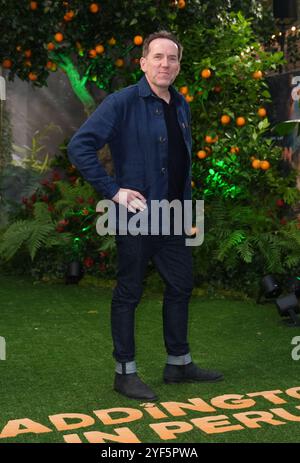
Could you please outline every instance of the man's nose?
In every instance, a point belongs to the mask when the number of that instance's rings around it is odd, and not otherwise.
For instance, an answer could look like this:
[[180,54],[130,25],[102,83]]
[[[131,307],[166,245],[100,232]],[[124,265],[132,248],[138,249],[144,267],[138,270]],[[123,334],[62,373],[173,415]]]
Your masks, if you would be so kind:
[[162,66],[167,67],[169,64],[167,56],[166,58],[165,56],[162,60]]

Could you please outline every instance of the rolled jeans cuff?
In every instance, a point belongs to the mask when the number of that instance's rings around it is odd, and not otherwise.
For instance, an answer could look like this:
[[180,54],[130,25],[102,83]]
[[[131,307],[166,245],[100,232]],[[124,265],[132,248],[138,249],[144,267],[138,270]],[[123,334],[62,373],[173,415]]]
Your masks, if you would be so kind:
[[192,362],[191,354],[189,353],[184,355],[178,356],[168,355],[167,360],[167,364],[174,365],[186,365]]
[[132,362],[116,362],[116,367],[115,372],[119,374],[129,374],[136,373],[137,370],[135,361],[130,361]]

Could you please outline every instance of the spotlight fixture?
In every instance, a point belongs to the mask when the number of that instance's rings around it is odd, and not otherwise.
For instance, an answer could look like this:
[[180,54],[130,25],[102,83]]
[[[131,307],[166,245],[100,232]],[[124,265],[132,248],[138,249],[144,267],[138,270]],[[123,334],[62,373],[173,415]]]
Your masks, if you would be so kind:
[[84,272],[81,263],[78,261],[73,261],[69,263],[67,268],[65,280],[66,284],[77,284],[83,276]]
[[297,313],[299,313],[299,307],[298,300],[295,294],[293,293],[287,295],[280,298],[276,299],[276,305],[278,310],[281,317],[289,317],[289,320],[286,321],[287,326],[291,327],[300,326],[300,320],[298,316],[297,317]]
[[273,299],[277,297],[281,294],[282,289],[279,283],[273,275],[266,275],[262,278],[261,283],[261,285],[258,297],[256,302],[261,304],[261,298],[264,296],[265,299]]

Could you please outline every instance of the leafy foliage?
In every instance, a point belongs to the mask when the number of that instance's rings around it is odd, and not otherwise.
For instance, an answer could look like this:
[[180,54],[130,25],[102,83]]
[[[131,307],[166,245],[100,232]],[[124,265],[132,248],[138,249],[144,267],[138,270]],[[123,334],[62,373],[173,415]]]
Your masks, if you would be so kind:
[[300,235],[299,231],[300,223],[291,217],[287,222],[285,216],[289,210],[282,211],[284,206],[273,205],[269,204],[269,208],[257,205],[248,204],[222,198],[218,198],[211,202],[206,208],[205,238],[202,246],[194,250],[196,281],[206,281],[213,285],[228,285],[233,288],[242,289],[252,295],[254,295],[261,277],[267,273],[274,273],[284,275],[297,274],[300,262]]
[[[21,206],[10,220],[10,224],[2,228],[1,235],[0,256],[5,262],[6,267],[17,265],[18,257],[22,258],[27,264],[21,266],[27,272],[29,267],[31,273],[38,278],[53,276],[60,278],[64,276],[68,263],[73,260],[79,260],[83,265],[86,273],[105,276],[111,276],[115,270],[115,249],[113,237],[100,237],[96,231],[96,216],[95,207],[98,196],[90,185],[84,181],[75,168],[62,156],[57,156],[52,166],[52,170],[40,181],[40,185],[27,197],[23,197]],[[31,262],[26,259],[29,255]]]
[[[255,31],[259,38],[269,38],[274,29],[274,23],[269,2],[253,0],[249,2],[242,0],[215,0],[212,8],[209,0],[169,0],[113,0],[103,0],[98,4],[94,13],[90,11],[91,2],[76,0],[66,2],[61,0],[39,0],[36,4],[36,8],[31,9],[31,1],[10,1],[0,0],[0,10],[7,12],[0,21],[1,37],[0,60],[9,71],[9,79],[14,79],[17,75],[20,79],[30,81],[37,86],[45,85],[49,75],[59,69],[66,73],[75,93],[89,111],[94,107],[95,103],[92,95],[94,86],[109,93],[116,88],[125,86],[135,82],[140,75],[139,60],[141,53],[141,46],[134,43],[134,36],[145,36],[156,30],[167,29],[177,34],[181,40],[190,36],[190,30],[201,25],[205,29],[213,29],[229,12],[242,10],[247,17],[252,17],[255,23]],[[197,51],[196,44],[191,43],[189,48]]]
[[[37,75],[34,85],[44,85],[50,73],[58,66],[67,73],[76,93],[88,107],[94,103],[89,89],[94,85],[107,92],[136,81],[140,74],[138,63],[141,48],[133,43],[134,36],[165,28],[174,31],[183,43],[184,49],[181,71],[176,83],[190,104],[192,114],[193,158],[193,199],[205,199],[205,240],[201,247],[194,249],[197,280],[224,285],[252,285],[264,272],[275,271],[281,273],[297,271],[300,262],[299,247],[299,231],[294,209],[300,195],[295,186],[295,172],[282,178],[278,167],[282,150],[275,145],[268,117],[268,106],[271,102],[270,91],[264,78],[270,71],[274,72],[284,63],[282,53],[268,53],[256,39],[259,33],[258,22],[262,25],[269,7],[266,2],[215,1],[213,10],[209,1],[187,1],[184,8],[179,8],[179,2],[149,1],[102,2],[100,12],[92,15],[86,3],[75,0],[71,2],[38,2],[38,10],[30,11],[28,4],[11,1],[7,7],[7,19],[4,25],[0,60],[9,59],[12,63],[9,73],[11,80],[16,75],[24,80],[29,80],[29,71]],[[83,260],[88,271],[94,271],[97,262],[99,275],[110,269],[113,273],[114,245],[111,237],[99,240],[95,233],[95,194],[70,164],[59,170],[62,176],[45,180],[41,188],[24,201],[23,211],[12,230],[12,241],[6,236],[7,256],[12,255],[14,246],[20,250],[24,246],[35,260],[41,262],[47,260],[42,242],[55,262],[76,256]],[[41,234],[33,230],[37,220],[34,203],[47,202],[52,222],[45,222]],[[64,252],[56,253],[55,239],[72,234],[72,243],[64,246]],[[30,67],[24,65],[25,50],[31,50]],[[90,52],[98,45],[103,45],[104,51],[92,57]],[[74,15],[70,21],[64,21],[64,14],[74,10]],[[247,14],[247,18],[240,13],[229,13],[242,7]],[[63,33],[63,41],[57,42],[54,37],[57,32]],[[47,50],[50,42],[56,45],[52,51]],[[46,66],[49,61],[56,65],[50,69]],[[84,88],[91,99],[82,94]],[[226,116],[226,124],[221,121],[222,116]],[[259,6],[266,3],[266,10]]]
[[29,253],[32,260],[34,259],[38,251],[42,247],[61,246],[65,243],[69,245],[71,236],[66,234],[62,239],[59,240],[55,231],[55,224],[52,219],[47,207],[46,204],[36,202],[33,208],[33,219],[29,220],[18,220],[10,225],[2,236],[2,242],[0,246],[0,254],[4,259],[9,260],[24,246]]
[[[45,146],[42,142],[49,137],[49,133],[55,130],[61,131],[60,127],[52,123],[50,123],[41,130],[36,130],[32,138],[31,142],[31,146],[23,145],[25,146],[19,146],[13,143],[13,148],[15,152],[22,155],[21,160],[22,167],[32,169],[38,172],[43,173],[49,169],[50,161],[48,153],[45,153]],[[17,161],[12,161],[12,165],[20,165],[20,159],[17,164]]]

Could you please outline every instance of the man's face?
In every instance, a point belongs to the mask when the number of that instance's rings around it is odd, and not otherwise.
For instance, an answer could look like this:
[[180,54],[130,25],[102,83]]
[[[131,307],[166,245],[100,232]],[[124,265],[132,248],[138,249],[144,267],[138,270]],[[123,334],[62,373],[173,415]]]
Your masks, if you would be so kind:
[[150,42],[149,47],[148,56],[140,58],[140,65],[150,83],[151,84],[156,87],[167,88],[173,83],[180,70],[180,65],[178,57],[178,46],[171,40],[163,38],[157,38]]

